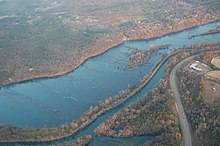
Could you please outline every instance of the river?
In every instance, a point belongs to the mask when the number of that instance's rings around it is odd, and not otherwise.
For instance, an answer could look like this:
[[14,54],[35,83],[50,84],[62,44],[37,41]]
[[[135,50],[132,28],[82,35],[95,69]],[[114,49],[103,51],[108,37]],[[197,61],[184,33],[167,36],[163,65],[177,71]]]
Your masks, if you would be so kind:
[[[179,46],[204,42],[211,41],[215,42],[220,40],[220,34],[217,34],[197,37],[192,39],[188,39],[189,35],[204,33],[220,24],[220,21],[212,23],[180,32],[172,34],[159,38],[150,40],[130,41],[113,48],[103,54],[88,60],[75,70],[65,75],[53,78],[43,79],[38,79],[25,82],[17,83],[2,87],[0,90],[0,123],[24,127],[53,127],[73,120],[79,118],[82,113],[88,110],[90,106],[96,106],[99,102],[108,97],[116,95],[119,91],[127,88],[129,84],[131,85],[135,84],[154,67],[159,61],[164,53]],[[157,85],[161,78],[162,79],[166,64],[164,64],[148,85],[125,103],[110,111],[100,117],[94,122],[86,128],[81,131],[76,135],[65,139],[43,144],[55,144],[73,140],[75,138],[86,134],[90,134],[94,136],[94,129],[107,118],[113,115],[114,113],[137,100]],[[128,61],[129,58],[127,54],[130,50],[125,46],[135,47],[144,50],[155,44],[172,44],[168,49],[159,51],[158,53],[153,55],[148,63],[125,71],[124,66]],[[135,143],[137,144],[147,138],[151,139],[152,137],[142,136],[144,137],[135,137],[126,139],[118,139],[102,137],[95,137],[91,145],[101,145],[107,141],[109,145],[116,143],[123,145]]]

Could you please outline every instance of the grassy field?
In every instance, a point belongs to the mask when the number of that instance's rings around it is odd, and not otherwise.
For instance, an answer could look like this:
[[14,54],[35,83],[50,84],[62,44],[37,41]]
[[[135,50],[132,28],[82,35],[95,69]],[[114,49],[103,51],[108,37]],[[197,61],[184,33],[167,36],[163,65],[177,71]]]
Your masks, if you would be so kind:
[[[203,89],[203,93],[202,97],[204,97],[204,100],[209,103],[213,103],[213,101],[214,101],[218,98],[220,98],[220,83],[215,82],[207,79],[204,79],[202,82]],[[213,91],[216,90],[215,92]]]
[[220,69],[220,57],[215,57],[217,58],[213,58],[211,62],[212,64]]

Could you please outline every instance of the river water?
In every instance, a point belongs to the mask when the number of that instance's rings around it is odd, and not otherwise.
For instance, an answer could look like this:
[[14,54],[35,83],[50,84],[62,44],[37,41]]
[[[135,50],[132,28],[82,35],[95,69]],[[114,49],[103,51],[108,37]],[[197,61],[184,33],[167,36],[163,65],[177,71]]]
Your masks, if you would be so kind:
[[[127,88],[129,84],[131,85],[135,84],[152,69],[167,51],[187,44],[193,44],[210,41],[216,42],[220,40],[220,34],[217,34],[197,37],[192,39],[188,39],[188,35],[203,33],[220,25],[220,21],[194,28],[159,38],[146,41],[129,41],[111,49],[103,54],[88,60],[77,69],[65,75],[54,78],[42,79],[38,79],[25,82],[17,83],[0,88],[0,124],[9,124],[22,127],[53,127],[73,120],[79,118],[82,113],[88,110],[90,106],[96,106],[99,102],[108,97],[116,95],[119,91]],[[157,85],[157,84],[163,76],[166,64],[164,64],[159,71],[146,87],[139,92],[125,103],[101,116],[97,120],[77,134],[76,136],[67,138],[62,140],[43,144],[53,144],[62,143],[83,135],[88,134],[94,135],[93,129],[99,125],[99,124],[119,110],[139,99],[150,90]],[[138,48],[144,50],[155,44],[172,44],[168,49],[159,51],[158,53],[153,55],[148,63],[126,71],[123,66],[130,60],[127,54],[131,51],[127,46]],[[103,137],[95,137],[91,145],[107,145],[106,140],[110,146],[115,143],[119,145],[127,145],[135,143],[137,144],[147,139],[153,138],[144,136],[142,137],[134,137],[131,139],[118,139]]]

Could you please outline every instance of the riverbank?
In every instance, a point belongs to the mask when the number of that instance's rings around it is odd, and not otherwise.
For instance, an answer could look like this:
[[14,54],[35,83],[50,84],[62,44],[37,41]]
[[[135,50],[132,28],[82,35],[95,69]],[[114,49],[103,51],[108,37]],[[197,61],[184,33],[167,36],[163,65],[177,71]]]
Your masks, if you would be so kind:
[[194,18],[183,20],[171,27],[164,27],[159,30],[156,31],[147,35],[141,36],[143,35],[135,35],[132,37],[125,40],[124,39],[122,35],[118,38],[110,42],[103,46],[100,46],[100,44],[96,44],[97,48],[101,47],[99,48],[101,49],[91,52],[92,51],[86,53],[80,58],[76,60],[73,61],[73,66],[69,66],[68,68],[62,69],[61,70],[57,72],[43,73],[34,73],[31,75],[26,76],[24,73],[22,77],[16,78],[8,78],[10,79],[5,81],[1,83],[0,82],[0,86],[3,87],[11,84],[15,84],[21,82],[27,82],[34,79],[54,78],[55,77],[61,76],[75,70],[76,69],[81,65],[87,61],[87,60],[102,54],[109,50],[118,46],[127,41],[144,40],[148,40],[157,38],[172,34],[189,29],[210,23],[220,20],[219,19],[218,17],[214,19],[196,19]]
[[202,36],[215,34],[220,33],[220,25],[218,26],[217,27],[206,32],[201,34],[192,35],[187,38],[191,38],[190,39],[197,37]]
[[90,144],[92,140],[92,136],[90,135],[85,135],[87,136],[83,136],[79,138],[78,138],[75,140],[69,143],[63,144],[58,144],[58,146],[67,146],[65,145],[74,146],[88,146],[89,142]]
[[[101,115],[112,109],[117,106],[123,103],[128,99],[134,95],[147,84],[151,80],[155,73],[159,70],[161,65],[168,59],[176,53],[183,52],[187,51],[180,48],[178,50],[169,52],[167,56],[166,54],[163,59],[159,62],[152,72],[145,76],[138,84],[120,92],[119,94],[113,97],[110,97],[102,102],[97,106],[93,108],[90,108],[89,111],[85,112],[79,119],[68,124],[62,125],[60,127],[54,128],[31,129],[19,128],[15,127],[5,126],[0,127],[1,132],[0,135],[1,139],[0,142],[45,142],[52,141],[65,138],[75,134],[76,133],[87,126],[94,121]],[[205,44],[204,42],[201,46],[202,47],[208,45],[209,45],[209,43]],[[193,48],[192,46],[191,49]]]
[[150,47],[149,48],[149,49],[144,51],[140,50],[137,48],[131,48],[131,47],[129,48],[133,51],[131,51],[131,54],[128,54],[129,58],[129,62],[123,67],[126,69],[130,69],[136,66],[140,66],[143,65],[148,62],[152,55],[153,55],[159,51],[162,50],[168,49],[171,45],[169,44],[164,44],[162,45],[157,45]]
[[[195,56],[195,54],[211,52],[219,50],[220,43],[212,44],[205,43],[199,45],[185,46],[181,48],[185,51],[172,59],[168,65],[167,64],[166,72],[163,79],[157,87],[141,99],[133,104],[127,107],[116,113],[110,118],[98,126],[95,130],[96,134],[103,136],[108,136],[120,138],[121,137],[131,137],[141,135],[150,135],[153,133],[159,132],[161,134],[156,139],[147,143],[150,145],[157,143],[164,144],[164,141],[171,143],[166,143],[166,145],[173,145],[173,142],[181,143],[180,140],[184,138],[188,142],[185,138],[189,136],[184,132],[182,136],[179,129],[174,132],[173,127],[174,124],[177,124],[177,119],[174,118],[175,117],[177,118],[177,113],[173,111],[175,109],[174,92],[171,92],[170,88],[169,80],[169,76],[171,71],[177,63],[186,58],[189,58],[185,61],[187,61],[193,58],[188,56]],[[181,120],[187,119],[185,118],[180,118],[181,124],[183,124]],[[166,128],[172,125],[170,131]],[[176,128],[179,128],[179,125],[176,125]],[[198,87],[197,85],[193,87]],[[180,112],[181,114],[182,115],[183,112]],[[171,139],[170,141],[167,139]],[[191,50],[188,49],[191,48]]]

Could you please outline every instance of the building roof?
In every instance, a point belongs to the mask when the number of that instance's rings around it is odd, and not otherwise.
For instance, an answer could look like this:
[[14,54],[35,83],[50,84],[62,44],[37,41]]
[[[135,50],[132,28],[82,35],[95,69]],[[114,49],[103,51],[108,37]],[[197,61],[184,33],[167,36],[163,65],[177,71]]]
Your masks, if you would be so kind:
[[198,71],[205,71],[208,72],[205,70],[209,69],[207,68],[208,66],[207,65],[199,61],[196,61],[190,65],[190,68]]
[[194,63],[190,65],[190,69],[191,68],[195,70],[200,71],[203,69],[199,68],[198,63]]

